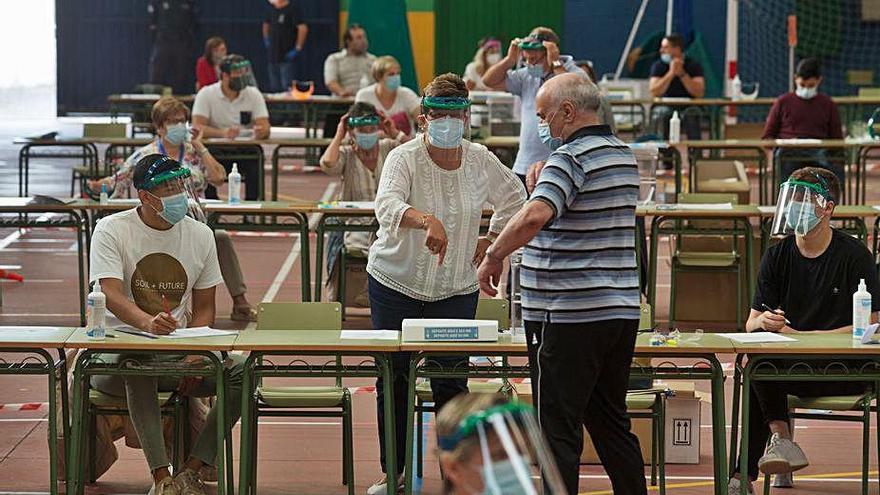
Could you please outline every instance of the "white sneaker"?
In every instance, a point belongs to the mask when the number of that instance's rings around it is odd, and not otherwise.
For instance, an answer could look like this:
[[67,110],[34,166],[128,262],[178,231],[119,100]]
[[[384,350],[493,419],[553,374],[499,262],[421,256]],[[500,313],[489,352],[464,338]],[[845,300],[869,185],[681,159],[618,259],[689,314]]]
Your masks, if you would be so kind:
[[[728,495],[741,495],[741,481],[737,478],[730,478],[728,486]],[[753,492],[749,486],[747,489],[749,494],[752,494]]]
[[178,491],[174,485],[172,478],[170,476],[165,478],[159,482],[153,485],[147,495],[178,495]]
[[775,488],[793,488],[793,478],[792,473],[782,473],[774,475],[772,484],[771,486]]
[[174,485],[177,491],[176,491],[175,495],[206,495],[206,489],[198,474],[193,470],[185,467],[179,474],[174,477]]
[[773,434],[764,455],[759,461],[758,466],[760,471],[766,474],[776,474],[793,472],[807,467],[809,463],[803,451],[795,442],[781,437],[777,434]]
[[[376,481],[367,491],[367,495],[388,495],[387,478],[383,476],[380,480]],[[394,493],[395,494],[402,492],[403,485],[404,485],[402,476],[398,478],[398,486]]]

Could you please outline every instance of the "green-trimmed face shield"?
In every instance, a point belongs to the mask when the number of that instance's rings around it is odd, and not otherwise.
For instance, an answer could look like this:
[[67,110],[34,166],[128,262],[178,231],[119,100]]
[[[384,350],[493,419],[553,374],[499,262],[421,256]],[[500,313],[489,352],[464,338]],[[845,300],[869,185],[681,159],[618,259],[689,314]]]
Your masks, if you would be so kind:
[[835,203],[835,199],[831,196],[826,180],[817,174],[813,174],[818,182],[790,179],[781,185],[772,227],[772,235],[778,236],[794,234],[800,236],[805,236],[816,227],[827,214],[827,203]]
[[348,127],[353,129],[366,127],[371,126],[379,126],[381,118],[377,115],[373,114],[374,115],[366,115],[358,117],[348,117],[347,123]]
[[166,156],[164,156],[154,161],[146,170],[142,176],[136,178],[134,185],[137,190],[148,190],[152,191],[160,186],[164,189],[169,188],[175,189],[179,186],[178,193],[184,190],[185,182],[191,175],[190,169],[182,168],[178,162]]
[[551,488],[548,493],[565,493],[559,474],[541,433],[532,408],[522,403],[512,402],[496,405],[473,413],[463,419],[452,433],[438,438],[438,445],[442,454],[455,455],[462,460],[462,469],[467,471],[458,476],[455,487],[456,493],[504,495],[537,495],[542,492],[540,486],[542,482]]
[[461,97],[425,96],[422,100],[422,112],[427,122],[427,138],[430,145],[441,149],[458,151],[463,138],[468,138],[470,134],[469,115],[471,100]]
[[531,51],[546,50],[542,42],[547,41],[543,36],[539,35],[531,35],[522,39],[519,44],[519,48],[522,50],[529,50]]

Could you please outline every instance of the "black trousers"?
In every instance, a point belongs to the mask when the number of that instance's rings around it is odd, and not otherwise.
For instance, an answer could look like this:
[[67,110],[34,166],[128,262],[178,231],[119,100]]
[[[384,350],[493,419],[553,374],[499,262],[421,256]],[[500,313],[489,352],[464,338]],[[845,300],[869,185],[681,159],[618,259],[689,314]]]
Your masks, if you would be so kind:
[[[454,318],[471,319],[475,317],[479,293],[460,295],[433,302],[420,301],[385,286],[369,275],[368,286],[373,329],[401,330],[403,318]],[[393,386],[395,419],[396,471],[398,475],[403,473],[405,460],[408,383],[411,353],[396,353],[392,357]],[[468,392],[467,379],[452,378],[454,379],[434,379],[430,381],[436,411],[440,411],[446,403],[459,394]],[[384,408],[386,383],[380,378],[376,382],[377,404],[377,417],[380,446],[380,462],[383,473],[387,472],[384,428],[385,413]],[[467,366],[467,357],[452,357],[434,358],[429,362],[441,365],[446,369],[462,369]]]
[[642,495],[647,493],[643,460],[638,439],[630,430],[630,420],[626,412],[626,395],[638,324],[638,320],[611,320],[599,322],[568,324],[526,321],[525,325],[532,379],[534,401],[538,408],[539,421],[568,493],[573,495],[578,493],[579,467],[583,446],[583,426],[588,431],[601,461],[610,479],[615,494]]
[[[749,402],[749,416],[750,420],[749,437],[748,475],[751,480],[756,480],[758,476],[758,462],[763,455],[770,436],[769,422],[774,421],[790,422],[790,413],[788,405],[788,396],[809,397],[858,395],[863,394],[870,387],[869,383],[844,381],[836,382],[780,382],[760,381],[751,383]],[[737,462],[736,473],[740,472],[741,467]]]
[[150,83],[173,87],[173,94],[189,94],[194,91],[193,52],[192,40],[187,38],[178,38],[163,36],[158,36],[154,42],[150,58],[149,69]]

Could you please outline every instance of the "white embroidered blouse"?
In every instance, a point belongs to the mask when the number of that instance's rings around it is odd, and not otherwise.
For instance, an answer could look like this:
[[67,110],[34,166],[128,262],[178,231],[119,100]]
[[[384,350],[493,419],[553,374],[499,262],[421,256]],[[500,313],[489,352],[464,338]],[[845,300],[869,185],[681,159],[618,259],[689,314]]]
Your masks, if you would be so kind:
[[[483,207],[488,206],[494,210],[489,230],[498,234],[526,200],[525,191],[519,179],[484,146],[463,140],[461,167],[451,171],[442,169],[432,161],[421,134],[414,139],[392,150],[387,157],[381,177],[376,198],[376,216],[380,225],[377,238],[370,248],[367,270],[379,283],[410,297],[429,302],[475,292],[478,288],[475,267],[472,262],[478,239]],[[399,227],[404,214],[410,207],[432,214],[442,222],[447,234],[448,244],[444,263],[438,266],[438,256],[431,253],[425,245],[425,230]]]

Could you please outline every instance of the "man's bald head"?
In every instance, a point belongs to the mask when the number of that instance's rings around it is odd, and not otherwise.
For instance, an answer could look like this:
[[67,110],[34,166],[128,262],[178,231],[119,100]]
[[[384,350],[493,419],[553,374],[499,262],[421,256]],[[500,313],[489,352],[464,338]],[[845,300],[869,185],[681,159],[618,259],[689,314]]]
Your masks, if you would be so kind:
[[595,113],[600,105],[601,95],[597,86],[585,74],[578,72],[558,75],[545,82],[540,88],[535,101],[544,99],[548,107],[557,108],[564,102],[570,102],[577,113]]

